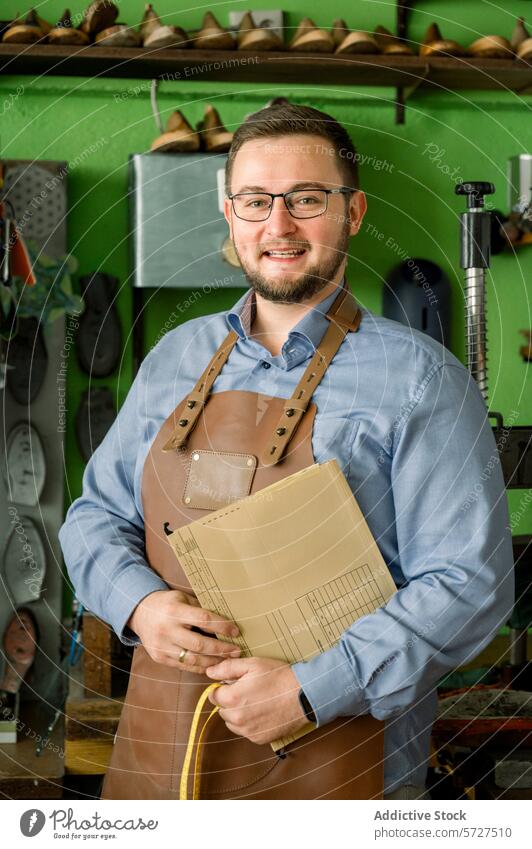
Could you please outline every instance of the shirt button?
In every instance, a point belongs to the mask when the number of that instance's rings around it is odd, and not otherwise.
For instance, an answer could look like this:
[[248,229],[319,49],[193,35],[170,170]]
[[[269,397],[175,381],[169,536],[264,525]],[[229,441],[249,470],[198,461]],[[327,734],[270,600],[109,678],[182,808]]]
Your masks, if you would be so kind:
[[271,366],[271,364],[265,361],[262,362],[262,367],[265,369],[269,369]]

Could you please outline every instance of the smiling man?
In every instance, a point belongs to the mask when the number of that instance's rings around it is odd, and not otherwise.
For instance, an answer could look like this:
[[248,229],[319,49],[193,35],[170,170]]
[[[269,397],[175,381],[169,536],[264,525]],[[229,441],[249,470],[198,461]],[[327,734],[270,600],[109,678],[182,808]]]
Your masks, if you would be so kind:
[[[312,108],[288,104],[268,107],[249,117],[235,134],[226,169],[225,217],[250,288],[230,311],[194,319],[167,334],[145,360],[117,420],[86,468],[83,494],[72,506],[60,534],[66,562],[79,598],[114,628],[124,642],[135,646],[130,682],[102,797],[179,799],[184,755],[195,704],[209,682],[223,682],[209,697],[219,710],[207,727],[200,778],[202,798],[379,798],[418,798],[423,796],[438,679],[446,672],[476,655],[508,617],[513,599],[511,544],[502,478],[483,400],[469,374],[451,354],[428,337],[359,308],[344,277],[350,237],[357,234],[366,210],[366,199],[358,184],[355,150],[345,129],[330,116]],[[174,529],[305,467],[336,458],[399,588],[385,606],[349,625],[335,647],[294,665],[269,658],[241,658],[230,638],[239,634],[238,625],[200,607],[165,537],[164,524]],[[311,719],[316,729],[275,756],[268,743],[302,728]]]

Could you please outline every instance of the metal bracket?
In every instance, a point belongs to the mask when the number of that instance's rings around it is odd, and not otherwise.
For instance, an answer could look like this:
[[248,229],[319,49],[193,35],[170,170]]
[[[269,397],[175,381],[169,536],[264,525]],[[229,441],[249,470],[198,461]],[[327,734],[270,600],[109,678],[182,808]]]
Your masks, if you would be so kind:
[[[416,0],[397,0],[396,11],[396,35],[402,40],[406,40],[408,20],[413,4]],[[406,102],[422,80],[413,87],[397,87],[396,92],[396,103],[395,124],[405,124],[405,106]]]
[[396,104],[396,124],[405,124],[405,103],[409,100],[420,85],[427,81],[430,77],[430,65],[426,64],[423,72],[417,79],[413,85],[406,87],[397,87]]

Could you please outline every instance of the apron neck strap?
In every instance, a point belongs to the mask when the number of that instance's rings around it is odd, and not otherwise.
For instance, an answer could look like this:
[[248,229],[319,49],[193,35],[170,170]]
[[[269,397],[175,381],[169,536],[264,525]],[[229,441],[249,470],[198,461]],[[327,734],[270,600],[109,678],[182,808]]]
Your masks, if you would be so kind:
[[238,339],[238,335],[234,330],[230,332],[212,358],[191,392],[186,399],[181,418],[169,439],[162,448],[163,451],[169,451],[181,448],[186,442],[190,433],[194,428],[207,401],[213,384],[225,364]]
[[276,465],[282,458],[302,419],[314,392],[324,376],[326,371],[348,332],[357,332],[361,319],[361,310],[349,289],[343,287],[326,315],[330,323],[302,377],[292,395],[283,406],[283,412],[273,436],[260,459],[264,466]]

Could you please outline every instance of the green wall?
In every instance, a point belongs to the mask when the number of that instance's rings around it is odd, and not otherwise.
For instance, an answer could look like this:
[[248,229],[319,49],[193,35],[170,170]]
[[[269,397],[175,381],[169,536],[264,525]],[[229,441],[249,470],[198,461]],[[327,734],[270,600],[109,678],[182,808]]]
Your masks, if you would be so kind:
[[[495,206],[507,212],[506,162],[511,155],[532,151],[531,97],[505,92],[417,92],[408,104],[405,125],[394,124],[393,89],[341,88],[295,85],[281,89],[292,100],[328,111],[347,127],[362,157],[361,182],[368,198],[368,211],[362,233],[352,241],[348,277],[361,303],[380,312],[382,280],[399,257],[386,243],[390,237],[405,254],[429,258],[443,266],[453,283],[453,351],[464,358],[462,274],[458,266],[458,218],[465,204],[453,194],[457,178],[490,180],[496,185]],[[115,389],[121,402],[131,382],[131,297],[128,262],[126,185],[128,154],[147,150],[156,133],[149,102],[148,81],[81,78],[1,76],[0,105],[21,85],[25,89],[0,119],[0,144],[2,157],[65,160],[69,162],[69,249],[79,261],[80,275],[99,268],[120,278],[119,308],[128,342],[118,378],[98,381]],[[518,424],[532,424],[532,398],[528,369],[519,356],[520,329],[532,327],[530,304],[532,248],[493,258],[488,295],[491,406]],[[474,0],[435,2],[419,2],[411,16],[410,37],[419,40],[430,21],[438,21],[445,35],[467,44],[482,34],[497,33],[510,36],[517,15],[528,15],[532,26],[532,3],[522,0],[496,3]],[[247,114],[282,92],[279,86],[231,83],[229,70],[227,81],[216,83],[190,81],[161,83],[159,101],[163,116],[180,107],[192,123],[201,119],[205,101],[215,103],[228,129],[235,129]],[[394,3],[336,1],[327,8],[317,0],[283,2],[288,26],[293,28],[303,15],[311,15],[318,25],[330,27],[333,17],[344,17],[352,28],[372,29],[378,22],[394,29]],[[83,466],[73,434],[74,413],[88,380],[71,357],[68,378],[69,427],[66,446],[69,501],[80,493]],[[160,0],[155,7],[167,22],[198,29],[204,10],[212,9],[223,25],[228,23],[228,9],[249,8],[236,0],[177,11],[178,3]],[[191,293],[187,290],[152,292],[146,314],[146,347],[158,337],[169,313]],[[216,291],[197,300],[183,318],[226,309],[240,296],[241,290]],[[523,501],[525,491],[509,492],[510,509],[522,513],[513,533],[532,532],[532,511]],[[121,20],[134,25],[140,20],[144,4],[141,0],[122,3]],[[52,21],[62,14],[64,0],[50,0],[39,5],[39,14]],[[3,0],[1,18],[16,14],[20,0]],[[71,5],[72,13],[80,12],[81,5]],[[379,241],[373,233],[385,233]]]

